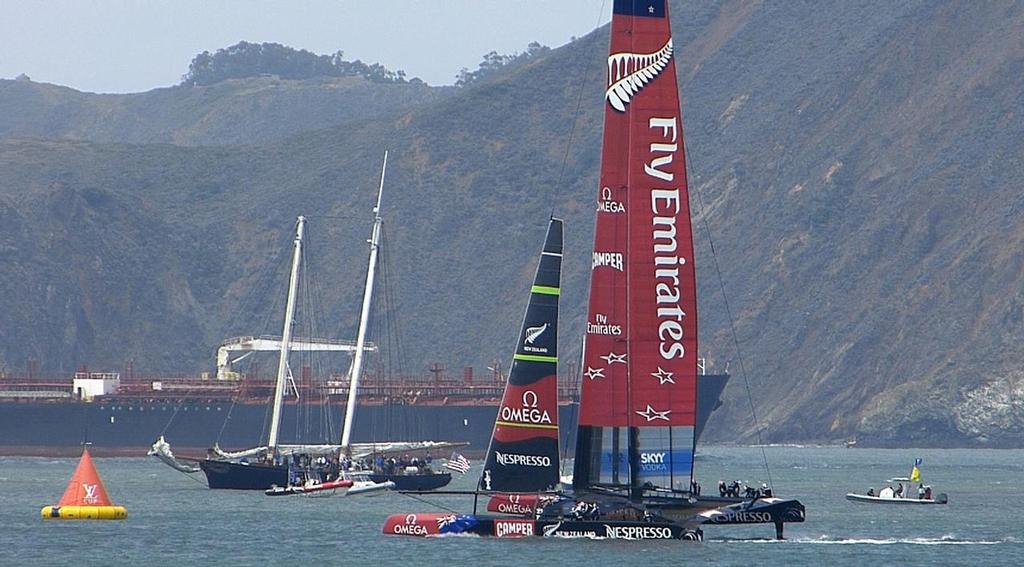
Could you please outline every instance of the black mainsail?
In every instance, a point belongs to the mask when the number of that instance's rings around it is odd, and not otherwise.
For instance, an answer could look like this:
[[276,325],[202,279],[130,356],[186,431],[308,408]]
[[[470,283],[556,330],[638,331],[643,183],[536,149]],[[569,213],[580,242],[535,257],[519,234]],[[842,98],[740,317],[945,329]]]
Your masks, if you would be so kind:
[[557,392],[557,349],[558,309],[563,238],[563,220],[552,218],[549,223],[544,245],[539,260],[508,380],[502,398],[478,488],[485,491],[526,492],[553,490],[559,482],[559,450]]

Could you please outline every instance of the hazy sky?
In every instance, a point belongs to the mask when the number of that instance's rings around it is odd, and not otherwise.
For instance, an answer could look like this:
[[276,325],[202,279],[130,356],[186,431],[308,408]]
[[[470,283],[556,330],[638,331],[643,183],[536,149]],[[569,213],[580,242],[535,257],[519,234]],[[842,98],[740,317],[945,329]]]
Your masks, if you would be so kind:
[[36,81],[55,83],[91,92],[135,92],[178,83],[193,56],[205,50],[212,51],[241,41],[276,42],[322,54],[343,50],[347,59],[381,64],[433,84],[451,84],[461,68],[475,69],[485,53],[495,50],[503,54],[522,51],[531,40],[553,47],[566,43],[572,36],[581,37],[609,20],[610,0],[336,0],[332,1],[120,0],[0,0],[0,78],[12,78],[23,72]]

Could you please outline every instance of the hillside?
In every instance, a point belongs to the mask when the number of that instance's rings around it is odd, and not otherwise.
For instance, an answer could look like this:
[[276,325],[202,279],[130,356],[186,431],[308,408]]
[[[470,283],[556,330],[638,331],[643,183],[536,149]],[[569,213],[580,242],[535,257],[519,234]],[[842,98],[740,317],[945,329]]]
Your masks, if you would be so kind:
[[374,83],[360,77],[329,77],[301,80],[283,80],[273,76],[227,80],[206,86],[177,86],[133,94],[93,94],[55,85],[26,81],[0,80],[0,139],[35,138],[131,143],[135,144],[162,143],[191,146],[265,143],[308,130],[346,125],[354,122],[392,118],[412,108],[440,100],[453,93],[452,87],[432,87],[422,83]]
[[[836,2],[823,11],[818,2],[672,3],[694,203],[703,351],[715,369],[733,372],[726,404],[712,419],[706,440],[752,441],[754,431],[739,361],[750,379],[765,442],[828,442],[852,436],[869,445],[1024,445],[1024,251],[1023,143],[1024,7],[1017,3]],[[220,115],[232,106],[205,106],[179,88],[124,96],[121,106],[139,105],[137,127],[76,121],[45,131],[41,119],[20,117],[0,130],[0,240],[0,365],[21,369],[29,356],[41,360],[44,372],[80,365],[119,368],[131,357],[139,371],[188,373],[211,365],[213,347],[225,336],[263,331],[282,284],[264,275],[277,269],[296,214],[309,214],[312,234],[322,231],[324,319],[337,335],[353,335],[373,195],[383,149],[391,150],[384,217],[396,310],[401,316],[407,367],[419,369],[434,361],[479,368],[509,355],[545,222],[552,210],[567,219],[562,337],[565,360],[574,360],[583,322],[599,152],[607,32],[606,28],[487,81],[388,112],[337,122],[315,116],[331,104],[287,103],[310,118],[283,120],[266,129]],[[719,267],[741,350],[736,352],[715,265]],[[218,133],[189,135],[204,120],[220,121]],[[1,124],[13,97],[6,81],[0,91]],[[283,82],[266,93],[268,102],[300,85]],[[192,109],[173,117],[167,107]]]

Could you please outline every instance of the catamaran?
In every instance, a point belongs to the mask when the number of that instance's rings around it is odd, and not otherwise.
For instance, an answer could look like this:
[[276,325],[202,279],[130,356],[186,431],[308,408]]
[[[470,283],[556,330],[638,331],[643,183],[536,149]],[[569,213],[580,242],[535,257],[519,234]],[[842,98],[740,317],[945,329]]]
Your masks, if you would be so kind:
[[492,496],[488,508],[522,511],[518,518],[471,514],[396,514],[387,519],[384,533],[414,535],[465,533],[503,537],[528,535],[641,539],[702,539],[704,524],[772,523],[781,539],[785,522],[804,522],[804,506],[797,500],[768,497],[747,499],[698,496],[693,483],[698,352],[696,288],[683,137],[668,7],[666,0],[614,0],[605,102],[605,123],[579,413],[571,490],[559,484],[557,434],[551,390],[556,372],[555,333],[557,301],[556,257],[560,264],[562,222],[552,219],[514,359],[514,366],[499,413],[477,493]]

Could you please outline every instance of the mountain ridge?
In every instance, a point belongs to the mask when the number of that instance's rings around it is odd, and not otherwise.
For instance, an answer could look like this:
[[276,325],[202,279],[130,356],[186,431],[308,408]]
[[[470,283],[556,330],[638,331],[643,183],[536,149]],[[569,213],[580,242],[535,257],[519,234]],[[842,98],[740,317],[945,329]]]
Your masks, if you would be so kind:
[[[820,10],[814,2],[765,3],[724,2],[672,2],[689,166],[699,292],[702,353],[714,368],[734,370],[724,406],[713,415],[704,439],[718,441],[769,442],[830,442],[855,436],[862,445],[1022,446],[1024,393],[1018,361],[1024,354],[1024,288],[1022,166],[1021,128],[1024,9],[1013,3],[961,4],[844,2]],[[118,366],[131,357],[139,369],[163,372],[208,368],[214,346],[227,335],[252,333],[261,318],[239,310],[274,305],[275,288],[262,280],[276,249],[285,249],[295,214],[311,216],[311,232],[323,223],[330,241],[326,319],[342,337],[354,329],[369,214],[384,149],[392,152],[383,207],[396,293],[410,366],[419,369],[434,361],[479,367],[509,355],[536,246],[551,211],[567,219],[562,328],[564,360],[574,360],[582,331],[599,160],[607,28],[469,87],[424,96],[393,112],[358,114],[339,122],[316,121],[323,108],[308,104],[310,120],[256,131],[226,120],[207,145],[91,141],[15,139],[0,125],[0,224],[0,263],[9,275],[0,286],[0,364],[16,369],[29,355],[66,371],[79,364]],[[131,136],[163,136],[195,118],[138,127]],[[222,86],[238,90],[269,88],[265,78]],[[715,266],[719,267],[734,320],[727,318]],[[749,381],[760,421],[752,422],[744,381]],[[15,104],[0,83],[0,111]],[[41,298],[26,307],[15,298]],[[247,116],[262,121],[258,105]]]

